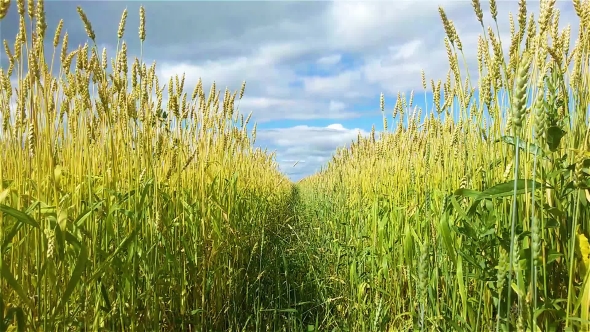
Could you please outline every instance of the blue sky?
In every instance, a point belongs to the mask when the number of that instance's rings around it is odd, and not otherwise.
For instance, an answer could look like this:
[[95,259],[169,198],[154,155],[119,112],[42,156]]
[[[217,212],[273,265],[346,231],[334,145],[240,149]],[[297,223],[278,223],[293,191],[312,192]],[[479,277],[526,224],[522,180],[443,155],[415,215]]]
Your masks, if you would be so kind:
[[[374,123],[378,131],[383,127],[378,97],[384,92],[389,126],[393,127],[391,116],[397,92],[409,93],[415,89],[414,104],[421,108],[425,104],[420,71],[425,69],[427,80],[445,80],[448,64],[443,41],[444,33],[438,11],[439,4],[455,24],[461,38],[472,79],[477,80],[476,48],[478,35],[482,32],[469,0],[404,1],[181,1],[156,1],[144,2],[147,18],[147,39],[143,49],[146,63],[157,61],[161,83],[167,82],[170,75],[186,73],[186,90],[191,91],[200,77],[207,91],[214,79],[219,88],[239,89],[243,79],[247,82],[246,94],[240,104],[240,111],[246,114],[253,112],[252,120],[258,123],[257,145],[277,151],[277,160],[286,174],[294,181],[312,173],[329,160],[337,147],[350,143],[359,131],[366,136]],[[70,50],[85,42],[87,38],[75,8],[80,4],[93,24],[99,48],[106,48],[110,57],[114,56],[118,23],[123,9],[127,8],[129,12],[125,37],[131,57],[139,55],[138,32],[139,1],[56,1],[46,0],[49,43],[59,19],[63,17],[70,39]],[[515,1],[498,1],[500,34],[506,48],[509,35],[508,12],[517,13],[518,5]],[[1,38],[13,41],[18,23],[14,6],[2,23]],[[570,1],[558,1],[562,22],[578,26]],[[493,25],[486,2],[482,2],[486,25]],[[538,2],[530,0],[529,11],[538,12]],[[3,57],[0,62],[6,69],[6,61]],[[430,109],[431,94],[426,100]]]

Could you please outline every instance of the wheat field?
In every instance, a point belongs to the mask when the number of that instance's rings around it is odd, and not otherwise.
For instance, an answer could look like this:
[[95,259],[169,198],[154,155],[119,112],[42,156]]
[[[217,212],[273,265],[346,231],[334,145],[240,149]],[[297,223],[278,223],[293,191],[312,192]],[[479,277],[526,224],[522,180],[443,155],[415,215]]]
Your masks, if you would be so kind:
[[[525,0],[519,0],[519,12],[510,17],[510,51],[505,55],[498,32],[496,1],[471,3],[482,28],[477,51],[478,68],[467,68],[461,40],[450,18],[439,8],[449,66],[446,81],[422,78],[423,90],[433,93],[434,101],[426,110],[414,106],[413,93],[399,92],[390,118],[381,94],[382,128],[336,151],[331,161],[315,174],[293,184],[279,169],[274,152],[255,148],[256,130],[238,109],[247,84],[234,93],[215,85],[186,87],[184,76],[170,77],[168,82],[159,82],[155,65],[127,57],[126,30],[127,9],[122,13],[114,56],[98,48],[92,26],[81,6],[77,9],[89,42],[69,50],[67,32],[62,32],[63,20],[52,30],[46,25],[43,0],[0,0],[0,20],[10,11],[18,11],[21,28],[13,40],[2,40],[8,65],[0,70],[0,331],[590,331],[590,141],[587,116],[590,103],[590,0],[573,0],[571,5],[578,17],[578,36],[570,36],[571,25],[560,30],[555,0],[542,0],[538,17],[527,12]],[[129,38],[147,39],[144,7],[139,8],[139,33]],[[493,22],[483,21],[482,5],[489,6]]]

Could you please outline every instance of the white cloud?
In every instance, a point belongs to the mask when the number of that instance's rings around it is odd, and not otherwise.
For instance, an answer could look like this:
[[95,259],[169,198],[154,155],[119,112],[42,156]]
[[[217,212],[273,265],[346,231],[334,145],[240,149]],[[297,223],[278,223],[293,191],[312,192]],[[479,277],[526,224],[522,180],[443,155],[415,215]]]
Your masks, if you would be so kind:
[[[290,175],[294,180],[310,174],[316,171],[329,160],[336,148],[349,144],[357,138],[359,131],[362,136],[368,135],[368,132],[360,128],[346,128],[341,124],[336,123],[323,127],[316,127],[304,125],[284,128],[262,130],[257,134],[260,141],[271,146],[277,150],[277,159],[280,165],[282,171]],[[296,162],[298,162],[296,166],[292,166]]]
[[248,114],[252,111],[254,120],[260,123],[271,121],[284,120],[311,120],[323,118],[340,119],[346,119],[359,117],[359,113],[347,108],[347,105],[341,102],[332,100],[330,101],[312,100],[301,97],[297,98],[291,98],[287,97],[283,98],[249,97],[245,97],[240,101],[239,108],[241,113]]
[[360,95],[360,91],[354,88],[362,83],[362,73],[357,70],[349,70],[337,74],[333,76],[324,77],[322,76],[303,77],[304,88],[306,92],[312,95],[327,97],[337,96],[348,97],[356,97]]
[[342,58],[341,54],[332,54],[334,55],[324,56],[322,57],[317,60],[317,64],[324,66],[332,66],[340,62]]
[[329,110],[332,111],[339,111],[345,109],[346,105],[345,103],[339,101],[331,100],[330,99]]

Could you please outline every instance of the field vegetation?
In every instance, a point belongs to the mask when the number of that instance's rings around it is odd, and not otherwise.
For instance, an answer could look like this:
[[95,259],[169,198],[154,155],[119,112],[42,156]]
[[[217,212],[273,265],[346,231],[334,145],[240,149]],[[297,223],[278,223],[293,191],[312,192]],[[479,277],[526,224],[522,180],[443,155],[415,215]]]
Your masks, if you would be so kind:
[[[590,103],[590,1],[572,0],[573,9],[579,18],[577,36],[571,36],[571,26],[560,29],[555,0],[542,0],[538,17],[527,12],[525,0],[519,0],[519,12],[510,17],[510,45],[503,45],[499,37],[496,0],[489,1],[491,21],[485,21],[479,0],[472,0],[475,16],[482,28],[477,51],[478,68],[467,68],[461,41],[450,18],[439,8],[450,67],[445,81],[428,80],[422,73],[423,89],[435,97],[425,110],[414,106],[413,95],[399,94],[390,119],[382,94],[383,128],[336,151],[331,162],[315,174],[295,184],[280,172],[273,153],[254,147],[257,126],[247,127],[250,119],[238,109],[246,88],[233,92],[202,84],[185,88],[183,75],[159,83],[154,64],[130,57],[124,40],[128,11],[122,13],[116,53],[111,58],[95,44],[95,33],[82,8],[78,9],[89,43],[69,50],[67,31],[48,30],[41,0],[0,0],[0,20],[10,9],[19,12],[20,28],[13,41],[3,40],[9,65],[0,72],[0,331],[522,331],[590,331],[590,136],[586,119]],[[139,35],[142,45],[146,37],[145,13],[141,6]]]

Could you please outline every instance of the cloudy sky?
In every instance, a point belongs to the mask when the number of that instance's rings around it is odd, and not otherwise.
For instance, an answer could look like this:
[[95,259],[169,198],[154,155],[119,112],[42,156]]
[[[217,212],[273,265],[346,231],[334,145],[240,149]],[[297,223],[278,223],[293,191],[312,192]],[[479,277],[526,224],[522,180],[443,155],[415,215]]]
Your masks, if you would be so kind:
[[[207,89],[214,79],[218,87],[238,90],[243,80],[247,81],[246,94],[239,106],[243,113],[253,112],[252,120],[258,122],[258,145],[277,151],[277,158],[283,171],[294,181],[312,173],[328,161],[337,147],[350,143],[359,133],[367,134],[374,123],[379,131],[383,125],[378,100],[381,92],[386,95],[386,112],[390,117],[397,92],[416,90],[415,103],[421,107],[431,99],[421,88],[421,69],[425,70],[428,81],[445,78],[448,65],[443,41],[444,33],[438,11],[438,5],[443,7],[449,19],[454,21],[473,72],[477,70],[475,59],[477,38],[481,31],[469,0],[405,0],[401,1],[233,1],[146,1],[147,39],[143,49],[146,63],[157,62],[162,83],[172,75],[186,73],[186,86],[190,93],[200,76]],[[75,7],[81,5],[92,23],[100,48],[106,47],[111,57],[115,48],[118,23],[125,7],[129,12],[125,37],[131,57],[139,54],[138,34],[140,1],[64,1],[46,0],[48,35],[50,40],[59,19],[63,17],[70,39],[70,50],[85,42],[87,38]],[[517,0],[498,1],[500,27],[504,41],[509,36],[508,12],[517,13]],[[13,42],[18,22],[15,5],[1,25],[1,38]],[[558,1],[562,22],[577,27],[577,20],[570,1]],[[486,25],[494,23],[489,16],[488,3],[483,1]],[[538,12],[538,1],[530,0],[529,11]]]

